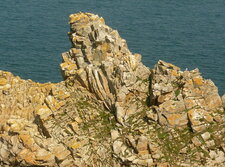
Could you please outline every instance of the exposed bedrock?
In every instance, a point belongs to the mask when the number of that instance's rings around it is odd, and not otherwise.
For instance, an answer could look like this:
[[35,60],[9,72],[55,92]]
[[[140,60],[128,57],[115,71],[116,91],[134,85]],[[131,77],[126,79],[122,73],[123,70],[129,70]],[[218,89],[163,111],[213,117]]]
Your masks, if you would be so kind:
[[148,118],[152,120],[157,121],[162,125],[166,125],[172,127],[186,127],[190,125],[193,131],[199,132],[205,130],[211,123],[215,122],[219,122],[223,119],[219,114],[224,111],[221,98],[218,93],[218,89],[211,80],[204,80],[200,74],[198,69],[190,71],[180,71],[180,68],[168,63],[160,61],[155,66],[155,67],[152,71],[151,84],[150,93],[151,91],[150,103],[153,104],[148,112]]
[[182,166],[198,167],[202,166],[225,166],[225,95],[220,98],[217,88],[211,80],[207,80],[202,77],[198,69],[190,71],[181,71],[179,67],[160,60],[152,70],[142,64],[140,54],[134,54],[129,51],[125,40],[120,37],[118,32],[106,25],[104,19],[91,13],[79,13],[70,15],[69,21],[70,27],[69,38],[72,44],[71,50],[62,54],[63,61],[60,65],[64,79],[61,83],[36,83],[30,80],[24,80],[10,72],[0,71],[0,166],[5,167],[13,166],[82,167],[88,166],[107,167],[124,167],[155,166],[159,167]]
[[120,37],[118,32],[105,24],[104,19],[95,15],[85,13],[87,14],[75,14],[70,16],[70,25],[71,31],[69,35],[72,45],[72,47],[69,52],[63,53],[62,57],[64,61],[61,65],[62,70],[66,80],[69,85],[78,84],[84,87],[89,91],[95,94],[98,99],[103,101],[106,108],[111,111],[115,111],[118,122],[123,123],[129,115],[142,110],[140,103],[147,98],[149,82],[150,70],[141,63],[141,55],[131,53],[128,48],[125,40]]

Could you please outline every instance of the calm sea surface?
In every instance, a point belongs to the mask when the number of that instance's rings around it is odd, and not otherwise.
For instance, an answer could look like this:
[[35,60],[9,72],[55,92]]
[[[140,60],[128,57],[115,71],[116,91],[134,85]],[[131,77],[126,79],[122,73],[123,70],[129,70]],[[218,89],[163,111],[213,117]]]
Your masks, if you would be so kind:
[[70,48],[70,43],[67,36],[69,30],[68,19],[69,14],[82,11],[95,13],[105,18],[107,24],[113,28],[119,31],[121,36],[126,39],[129,47],[132,52],[138,53],[142,54],[144,64],[152,68],[160,58],[161,59],[179,66],[183,69],[190,69],[199,68],[204,78],[212,79],[219,88],[220,94],[225,94],[225,0],[206,0],[202,1],[192,0],[185,1],[175,0],[100,0],[18,0],[1,0],[0,5],[0,69],[10,71],[19,76],[25,79],[30,79],[40,82],[57,82],[62,80],[59,68],[61,60],[60,54]]

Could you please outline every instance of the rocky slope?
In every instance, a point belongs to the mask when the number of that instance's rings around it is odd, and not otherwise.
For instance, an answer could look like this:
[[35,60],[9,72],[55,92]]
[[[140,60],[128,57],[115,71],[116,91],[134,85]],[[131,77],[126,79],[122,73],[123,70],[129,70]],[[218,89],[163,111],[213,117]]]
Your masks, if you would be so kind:
[[152,70],[141,64],[141,55],[130,53],[125,40],[120,37],[119,33],[106,25],[103,18],[89,13],[70,14],[70,29],[69,36],[72,46],[70,50],[62,54],[63,61],[61,67],[64,81],[55,84],[49,83],[41,84],[28,80],[24,80],[8,72],[0,71],[0,166],[58,166],[62,167],[87,166],[117,167],[124,166],[156,166],[160,167],[179,166],[225,166],[225,96],[219,97],[217,88],[212,81],[203,79],[197,69],[190,71],[181,71],[179,67],[160,60]]

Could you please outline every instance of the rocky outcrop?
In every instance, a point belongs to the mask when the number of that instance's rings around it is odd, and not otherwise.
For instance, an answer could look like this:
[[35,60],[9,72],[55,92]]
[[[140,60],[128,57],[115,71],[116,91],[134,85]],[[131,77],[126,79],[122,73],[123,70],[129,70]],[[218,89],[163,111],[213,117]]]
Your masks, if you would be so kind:
[[148,116],[150,120],[158,121],[162,125],[173,127],[186,127],[191,125],[192,130],[197,132],[205,130],[211,123],[224,121],[219,113],[223,112],[223,108],[221,99],[218,93],[218,89],[211,80],[204,80],[200,74],[198,69],[190,71],[180,71],[180,68],[168,63],[161,61],[160,60],[153,70],[152,77],[152,83],[150,91],[151,92],[151,96],[150,100],[152,105],[150,110],[148,112]]
[[130,53],[125,40],[120,37],[119,33],[106,25],[103,18],[89,13],[70,14],[70,29],[69,36],[72,46],[70,50],[62,54],[63,61],[61,67],[64,81],[57,83],[36,83],[30,80],[24,80],[8,72],[0,71],[0,166],[58,166],[62,167],[77,166],[113,166],[117,167],[124,166],[157,166],[161,167],[172,166],[225,166],[225,126],[224,97],[219,97],[217,88],[212,81],[203,79],[198,69],[190,71],[181,71],[179,67],[160,60],[152,70],[141,64],[141,55]]
[[64,61],[61,65],[65,78],[70,86],[72,84],[78,84],[95,94],[98,99],[102,101],[107,109],[114,112],[115,111],[118,122],[123,123],[129,115],[142,110],[143,109],[139,107],[142,99],[146,99],[148,91],[148,81],[150,73],[150,70],[141,63],[141,55],[137,54],[132,54],[127,47],[126,41],[119,36],[118,32],[105,25],[104,19],[92,14],[74,14],[70,16],[70,23],[71,31],[69,35],[72,45],[72,47],[69,52],[63,53],[63,59]]
[[48,83],[44,84],[36,83],[30,80],[23,80],[18,77],[14,76],[9,72],[0,71],[0,87],[1,91],[0,98],[1,101],[0,112],[1,115],[15,115],[19,116],[28,120],[33,120],[36,115],[39,115],[41,118],[46,119],[55,111],[59,109],[65,105],[65,100],[71,95],[66,89],[63,82],[58,84],[54,84]]

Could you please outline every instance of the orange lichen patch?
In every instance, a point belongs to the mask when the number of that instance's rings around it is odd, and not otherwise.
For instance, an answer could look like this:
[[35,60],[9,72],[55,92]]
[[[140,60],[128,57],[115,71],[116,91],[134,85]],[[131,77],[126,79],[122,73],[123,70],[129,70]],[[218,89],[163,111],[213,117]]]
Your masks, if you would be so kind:
[[77,142],[72,143],[70,146],[72,149],[77,149],[81,147],[81,143]]
[[60,152],[54,155],[60,160],[61,160],[65,159],[69,154],[70,156],[70,151],[69,150],[65,150],[61,152]]
[[188,123],[186,118],[183,114],[171,114],[167,116],[167,120],[169,124],[169,125],[174,126],[178,126],[176,125],[182,126],[187,124]]
[[37,163],[35,160],[35,154],[29,150],[27,149],[25,149],[21,151],[18,155],[18,159],[20,160],[20,159],[25,161],[27,164],[32,165],[36,165]]
[[180,68],[170,63],[165,62],[161,60],[159,60],[158,64],[161,65],[162,65],[166,68],[165,69],[169,68],[167,69],[172,69],[178,71],[180,70]]
[[32,147],[33,143],[34,145],[34,140],[32,139],[30,135],[26,134],[20,134],[19,137],[25,146],[28,148]]
[[[81,51],[80,50],[75,48],[71,48],[70,51],[71,52],[75,55],[81,53]],[[74,38],[75,38],[75,37],[74,36]]]
[[63,63],[61,63],[60,66],[62,70],[66,70],[68,65],[72,64],[71,63],[65,62]]
[[179,76],[179,75],[178,71],[175,70],[171,70],[171,75],[173,76],[177,76],[175,77]]
[[100,18],[96,15],[89,13],[78,13],[76,14],[71,14],[69,17],[69,24],[71,24],[79,21],[79,23],[83,23],[87,22],[87,23],[94,20],[98,19],[103,25],[105,22],[103,18]]
[[202,78],[196,77],[197,78],[193,78],[193,82],[195,86],[202,86],[204,84],[204,80]]
[[65,62],[65,63],[60,64],[60,65],[63,70],[67,70],[70,71],[78,69],[76,64],[72,63]]
[[104,42],[101,46],[102,51],[105,52],[110,52],[111,51],[111,47],[110,43]]
[[7,84],[8,83],[7,79],[3,78],[0,78],[0,86],[3,86]]
[[89,142],[90,141],[85,139],[83,140],[78,140],[80,141],[76,140],[72,139],[73,140],[68,141],[66,145],[71,148],[74,149],[78,149],[84,146],[85,144],[86,146]]
[[141,150],[143,151],[139,151],[138,154],[141,155],[145,155],[149,154],[149,151],[147,150]]
[[185,86],[185,87],[189,87],[189,88],[193,87],[193,83],[192,79],[188,79],[187,81],[186,79]]
[[89,19],[88,15],[87,15],[84,13],[80,13],[76,14],[71,14],[69,17],[69,22],[70,24],[78,21],[82,19],[87,21]]

